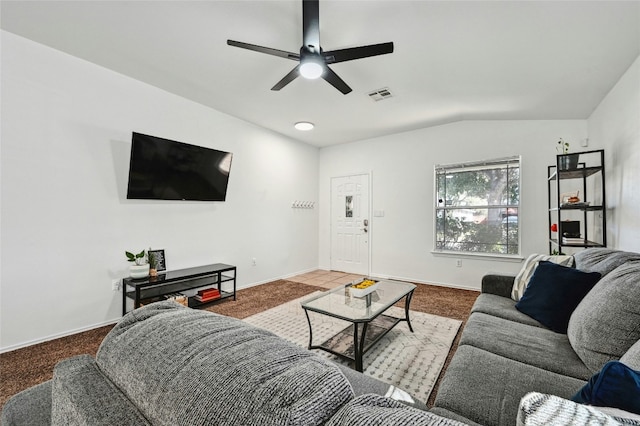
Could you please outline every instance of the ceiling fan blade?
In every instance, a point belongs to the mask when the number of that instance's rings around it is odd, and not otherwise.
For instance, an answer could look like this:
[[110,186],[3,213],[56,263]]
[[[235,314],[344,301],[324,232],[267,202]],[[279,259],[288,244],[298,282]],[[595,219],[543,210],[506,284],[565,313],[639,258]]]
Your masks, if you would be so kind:
[[271,90],[276,91],[278,91],[284,87],[292,81],[299,76],[299,71],[300,65],[298,65],[284,77],[275,85],[271,88]]
[[300,55],[296,53],[289,52],[271,48],[256,45],[237,41],[231,40],[227,40],[228,45],[245,49],[267,54],[284,58],[299,61],[300,59]]
[[325,67],[325,71],[321,77],[345,95],[351,92],[352,90],[335,72],[328,67]]
[[393,42],[377,44],[329,51],[322,53],[323,58],[324,57],[327,64],[342,62],[374,56],[392,53],[394,49]]
[[319,18],[319,0],[303,0],[303,46],[313,52],[320,53],[320,41]]

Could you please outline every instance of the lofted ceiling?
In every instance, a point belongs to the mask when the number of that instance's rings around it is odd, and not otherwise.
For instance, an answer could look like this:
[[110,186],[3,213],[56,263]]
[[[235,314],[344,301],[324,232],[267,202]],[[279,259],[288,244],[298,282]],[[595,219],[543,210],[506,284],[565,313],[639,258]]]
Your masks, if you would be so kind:
[[[1,1],[1,29],[49,46],[271,130],[320,147],[464,120],[557,119],[586,119],[640,53],[640,1],[480,1],[320,0],[320,40],[324,51],[392,41],[395,53],[330,65],[354,91],[345,96],[324,81],[298,78],[278,92],[269,89],[296,65],[292,61],[226,45],[227,38],[298,53],[302,40],[302,0],[164,1]],[[367,94],[386,87],[393,95],[377,103]],[[317,127],[310,132],[299,132],[292,127],[298,121],[312,121]]]

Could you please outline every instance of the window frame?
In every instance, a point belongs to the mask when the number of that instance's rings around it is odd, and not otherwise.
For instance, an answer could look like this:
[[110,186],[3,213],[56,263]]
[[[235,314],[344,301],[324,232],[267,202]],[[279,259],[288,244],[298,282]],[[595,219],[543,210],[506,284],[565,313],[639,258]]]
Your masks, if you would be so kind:
[[[436,164],[434,167],[433,182],[434,221],[433,219],[433,248],[432,253],[436,255],[453,256],[488,257],[507,261],[513,259],[518,260],[522,260],[522,222],[521,218],[522,190],[522,156],[515,156],[484,160],[460,163],[444,164]],[[502,208],[507,209],[515,207],[518,211],[517,232],[517,253],[503,253],[476,251],[468,251],[453,249],[438,248],[438,214],[440,211],[445,212],[448,210],[460,210],[465,208],[460,206],[454,206],[448,207],[445,200],[444,206],[439,205],[438,198],[439,197],[438,178],[439,173],[446,174],[446,171],[453,171],[458,172],[467,170],[469,171],[480,168],[498,168],[503,165],[507,166],[511,164],[517,164],[518,172],[518,201],[517,205],[511,204],[492,204],[468,206],[471,209],[491,209]]]

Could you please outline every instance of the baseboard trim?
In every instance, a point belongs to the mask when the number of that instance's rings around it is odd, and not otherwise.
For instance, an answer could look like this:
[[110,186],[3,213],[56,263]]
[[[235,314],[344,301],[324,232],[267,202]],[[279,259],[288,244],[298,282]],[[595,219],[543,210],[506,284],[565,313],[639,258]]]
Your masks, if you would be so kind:
[[67,331],[21,343],[5,347],[0,349],[0,354],[24,348],[38,344],[65,337],[102,327],[108,325],[112,325],[118,322],[120,318],[116,318],[99,323],[80,328]]
[[397,276],[389,276],[382,274],[371,273],[373,277],[394,280],[403,281],[421,284],[437,286],[439,287],[452,288],[480,292],[480,289],[476,287],[460,285],[458,284],[445,283],[430,281],[419,280],[414,278]]
[[[123,317],[118,317],[103,322],[72,330],[67,331],[44,337],[0,348],[0,354],[24,348],[57,339],[88,331],[108,325],[112,325],[118,322]],[[305,273],[314,271],[318,268],[312,268],[306,270],[286,275],[279,278],[272,278],[265,280],[246,284],[237,287],[237,290],[248,288],[282,279],[285,280],[288,278]]]

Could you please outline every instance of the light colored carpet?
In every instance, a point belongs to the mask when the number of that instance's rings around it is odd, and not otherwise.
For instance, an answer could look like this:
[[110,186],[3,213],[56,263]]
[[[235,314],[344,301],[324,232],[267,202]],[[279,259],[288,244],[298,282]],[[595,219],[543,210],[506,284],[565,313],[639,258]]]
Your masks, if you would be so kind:
[[[420,312],[410,311],[410,319],[415,333],[410,332],[406,322],[401,322],[397,325],[371,349],[364,356],[364,373],[405,390],[424,402],[426,402],[441,371],[450,348],[460,326],[461,321]],[[309,327],[303,310],[300,305],[301,301],[312,297],[309,295],[286,303],[244,319],[251,324],[268,330],[293,343],[306,348],[309,342]],[[310,312],[310,316],[313,327],[313,344],[320,344],[351,324],[335,318]],[[342,364],[348,364],[349,362],[322,350],[313,351]],[[400,318],[404,317],[404,310],[396,307],[392,307],[384,313]]]

